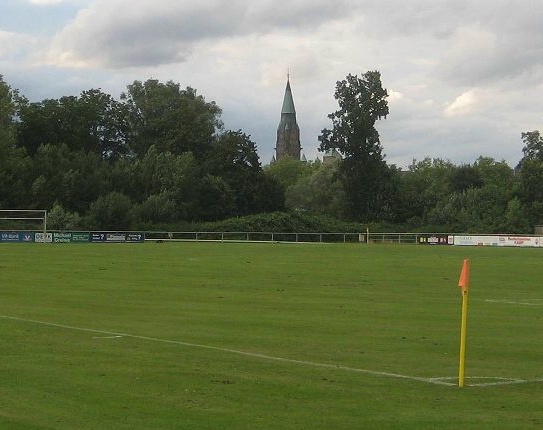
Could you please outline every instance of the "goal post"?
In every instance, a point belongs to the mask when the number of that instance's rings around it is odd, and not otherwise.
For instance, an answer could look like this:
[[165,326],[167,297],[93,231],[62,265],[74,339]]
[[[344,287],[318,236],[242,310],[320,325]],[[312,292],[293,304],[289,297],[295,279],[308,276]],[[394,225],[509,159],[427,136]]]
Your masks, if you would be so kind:
[[[25,230],[30,230],[34,231],[39,230],[43,233],[43,239],[38,241],[46,243],[47,229],[47,210],[37,209],[0,209],[0,231],[6,231],[6,224],[9,226],[8,231],[18,231],[22,230],[21,227]],[[16,228],[12,228],[14,223]]]

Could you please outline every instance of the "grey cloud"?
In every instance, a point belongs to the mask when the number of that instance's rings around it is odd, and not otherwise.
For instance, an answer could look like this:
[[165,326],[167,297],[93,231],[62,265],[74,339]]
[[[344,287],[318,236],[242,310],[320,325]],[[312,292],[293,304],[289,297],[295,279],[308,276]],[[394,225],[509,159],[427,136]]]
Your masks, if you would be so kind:
[[[543,67],[543,49],[540,45],[542,34],[533,33],[528,36],[522,31],[508,30],[501,30],[497,28],[487,27],[485,33],[471,32],[471,37],[459,37],[454,48],[444,54],[443,60],[437,71],[439,75],[446,79],[456,83],[470,86],[487,84],[503,79],[509,79],[532,73]],[[487,38],[486,43],[480,40]]]
[[[419,51],[420,40],[424,39],[434,47],[433,54],[438,65],[434,71],[437,78],[468,86],[479,85],[505,78],[510,78],[532,72],[543,65],[543,49],[540,41],[543,39],[543,27],[539,19],[543,14],[543,3],[539,0],[525,0],[521,2],[510,0],[497,1],[493,0],[413,0],[402,2],[395,0],[366,0],[360,11],[365,17],[363,30],[365,35],[377,41],[401,40],[402,44],[411,43],[410,49],[415,56]],[[485,45],[481,37],[494,37],[493,43]]]
[[84,64],[120,67],[168,64],[185,60],[199,41],[251,34],[262,34],[278,28],[292,28],[315,27],[329,20],[348,14],[351,0],[341,0],[333,3],[325,0],[303,0],[291,1],[287,7],[269,1],[231,0],[227,5],[224,1],[216,0],[179,2],[167,0],[161,2],[144,4],[126,0],[111,2],[104,0],[96,0],[89,8],[81,12],[72,23],[55,36],[50,55],[51,60],[76,65]]

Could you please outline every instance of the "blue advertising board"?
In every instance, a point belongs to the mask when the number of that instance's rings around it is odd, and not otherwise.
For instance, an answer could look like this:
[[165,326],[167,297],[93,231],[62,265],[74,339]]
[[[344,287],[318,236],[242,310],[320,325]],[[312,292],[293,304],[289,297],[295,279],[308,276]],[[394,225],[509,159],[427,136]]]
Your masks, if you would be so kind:
[[30,243],[34,242],[34,232],[7,231],[2,231],[4,232],[0,232],[0,242],[21,242]]
[[35,242],[42,243],[87,243],[91,242],[100,243],[143,243],[145,240],[145,233],[141,232],[50,232],[45,233],[41,232],[16,231],[0,231],[0,242],[21,243],[31,243]]
[[143,242],[145,237],[144,234],[145,233],[127,233],[126,236],[126,242]]
[[90,236],[90,241],[93,242],[105,242],[106,238],[106,233],[94,232],[92,232]]
[[144,233],[138,232],[127,233],[121,232],[92,232],[90,236],[90,242],[109,243],[115,243],[138,242],[144,242]]

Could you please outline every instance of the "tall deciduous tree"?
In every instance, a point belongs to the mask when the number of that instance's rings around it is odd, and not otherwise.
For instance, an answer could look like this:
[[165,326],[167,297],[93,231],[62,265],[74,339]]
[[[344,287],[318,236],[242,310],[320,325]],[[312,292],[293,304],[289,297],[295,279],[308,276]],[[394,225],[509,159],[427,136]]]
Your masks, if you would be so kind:
[[71,96],[62,97],[58,100],[50,99],[35,103],[26,104],[21,108],[17,139],[18,145],[24,148],[32,155],[36,154],[41,145],[66,145],[69,150],[93,153],[108,161],[115,161],[127,153],[126,138],[128,124],[124,105],[114,99],[108,94],[96,89],[83,91],[79,97]]
[[341,166],[341,175],[343,186],[347,196],[350,217],[362,221],[376,220],[383,217],[386,210],[390,183],[392,174],[385,163],[378,131],[375,127],[376,121],[387,116],[389,112],[386,89],[382,87],[380,71],[368,71],[359,77],[349,74],[346,79],[336,83],[335,97],[339,105],[339,110],[327,116],[332,120],[332,129],[323,129],[320,138],[320,150],[337,149],[344,157]]
[[0,75],[0,144],[7,146],[13,145],[14,140],[14,121],[13,121],[16,111],[16,106],[15,99],[17,94],[3,79],[2,75]]
[[176,155],[191,151],[197,158],[201,158],[209,149],[216,130],[222,128],[222,123],[220,119],[221,109],[213,102],[208,102],[192,88],[181,89],[179,84],[169,81],[163,84],[157,80],[151,79],[145,82],[137,81],[128,86],[127,92],[121,95],[121,99],[125,101],[128,107],[131,127],[130,145],[134,153],[141,158],[153,144],[159,152],[170,152]]
[[524,156],[517,167],[519,174],[519,197],[527,214],[528,221],[532,226],[536,224],[543,224],[543,189],[541,184],[543,183],[543,138],[538,130],[534,131],[522,133],[521,137],[525,145],[523,149]]
[[204,170],[210,174],[222,178],[236,198],[233,212],[227,215],[245,215],[281,209],[283,205],[283,201],[276,201],[276,193],[272,191],[274,183],[278,189],[278,186],[273,179],[265,176],[260,163],[255,144],[248,135],[239,130],[237,131],[229,131],[220,135],[214,142],[204,163]]
[[19,113],[20,105],[23,100],[19,95],[17,91],[11,88],[3,79],[2,75],[0,75],[0,208],[28,207],[28,186],[30,166],[31,161],[23,150],[15,147],[15,143],[16,123],[15,119]]
[[303,176],[293,185],[288,188],[285,194],[286,206],[288,209],[301,210],[324,215],[329,215],[339,219],[344,219],[345,195],[337,174],[339,166],[339,160],[322,164],[310,175]]
[[534,160],[535,159],[543,160],[543,138],[541,135],[539,129],[534,131],[526,132],[521,133],[522,140],[525,145],[522,150],[524,155],[521,164],[523,160],[530,159]]
[[283,189],[285,192],[290,187],[295,185],[302,178],[307,177],[318,171],[321,166],[322,162],[318,161],[312,162],[301,162],[291,157],[284,157],[269,165],[264,167],[265,174],[276,181]]

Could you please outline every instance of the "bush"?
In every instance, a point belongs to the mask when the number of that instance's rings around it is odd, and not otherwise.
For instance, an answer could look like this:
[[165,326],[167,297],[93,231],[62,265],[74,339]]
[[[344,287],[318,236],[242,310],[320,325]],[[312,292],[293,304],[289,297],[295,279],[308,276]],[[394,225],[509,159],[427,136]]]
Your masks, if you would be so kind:
[[359,224],[343,222],[331,217],[322,215],[315,215],[297,212],[273,212],[271,213],[261,214],[229,219],[224,221],[196,224],[192,225],[192,231],[221,231],[266,232],[301,233],[334,232],[357,232],[365,230],[365,227]]

